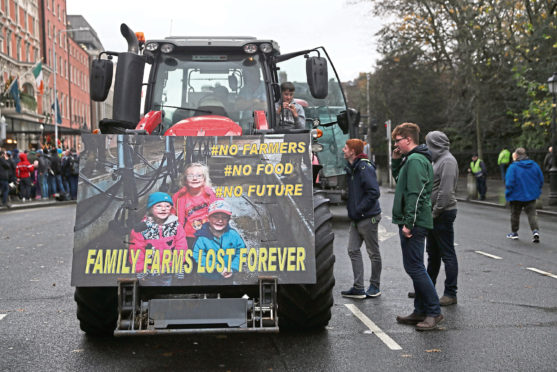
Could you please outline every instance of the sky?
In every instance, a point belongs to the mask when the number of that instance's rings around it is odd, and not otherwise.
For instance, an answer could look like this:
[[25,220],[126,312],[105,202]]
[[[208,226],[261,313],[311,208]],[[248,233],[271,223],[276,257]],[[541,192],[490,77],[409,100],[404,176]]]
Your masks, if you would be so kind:
[[349,81],[358,77],[359,72],[371,72],[379,55],[376,51],[376,39],[375,34],[381,26],[382,20],[372,17],[369,3],[352,0],[281,0],[277,1],[253,0],[160,0],[156,1],[138,0],[96,0],[92,1],[74,0],[67,0],[67,14],[84,16],[91,26],[97,33],[105,49],[118,52],[127,50],[127,44],[118,29],[123,21],[135,32],[144,31],[146,39],[159,39],[168,36],[252,36],[262,39],[271,39],[279,42],[282,54],[320,46],[325,47],[333,62],[341,81]]

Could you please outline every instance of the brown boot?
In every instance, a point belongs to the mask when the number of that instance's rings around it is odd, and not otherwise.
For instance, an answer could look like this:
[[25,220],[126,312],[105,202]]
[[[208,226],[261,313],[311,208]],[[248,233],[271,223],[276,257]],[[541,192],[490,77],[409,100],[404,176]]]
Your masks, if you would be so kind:
[[457,298],[453,297],[446,296],[442,296],[440,299],[440,306],[448,306],[452,305],[457,304]]
[[428,316],[421,322],[416,324],[416,330],[421,331],[426,331],[435,330],[439,322],[443,321],[444,317],[442,314],[437,315],[439,316],[434,317]]
[[421,314],[413,313],[407,316],[397,316],[396,319],[398,323],[404,324],[415,325],[425,320],[426,318],[425,314]]

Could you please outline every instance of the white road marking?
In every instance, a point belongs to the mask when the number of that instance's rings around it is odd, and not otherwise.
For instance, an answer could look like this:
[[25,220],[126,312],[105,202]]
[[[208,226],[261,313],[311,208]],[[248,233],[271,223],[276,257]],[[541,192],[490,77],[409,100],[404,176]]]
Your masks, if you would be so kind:
[[372,333],[376,334],[378,338],[382,340],[391,350],[402,350],[401,346],[396,343],[392,338],[385,333],[372,321],[364,314],[353,304],[345,304],[346,307],[358,318],[367,326]]
[[395,235],[397,235],[397,233],[393,232],[388,232],[385,227],[380,224],[379,223],[378,230],[378,238],[380,242],[382,242],[390,238]]
[[6,316],[8,315],[6,314],[0,314],[0,320],[1,320]]
[[557,275],[534,268],[530,267],[529,267],[525,269],[527,269],[540,274],[543,275],[551,277],[555,279],[557,279]]
[[502,259],[504,258],[494,255],[481,251],[475,251],[476,253],[495,259]]

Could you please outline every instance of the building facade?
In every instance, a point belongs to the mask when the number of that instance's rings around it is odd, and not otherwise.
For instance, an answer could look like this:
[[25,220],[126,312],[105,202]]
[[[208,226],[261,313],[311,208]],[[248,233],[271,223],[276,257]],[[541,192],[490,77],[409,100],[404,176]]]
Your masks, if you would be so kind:
[[[39,0],[0,0],[0,120],[2,124],[2,141],[0,145],[8,149],[25,148],[38,145],[41,137],[41,98],[37,91],[34,76],[31,69],[40,59],[41,55],[39,4]],[[21,111],[17,112],[15,102],[5,91],[16,77],[20,95]],[[49,71],[44,71],[44,76],[49,76]]]
[[[0,0],[0,123],[4,123],[0,140],[0,147],[9,149],[54,146],[58,136],[58,146],[64,148],[79,147],[79,137],[82,132],[91,130],[92,114],[89,90],[89,74],[91,55],[86,45],[71,39],[73,26],[68,25],[65,0]],[[18,82],[18,89],[20,93],[21,111],[16,110],[16,103],[7,88],[15,78]],[[32,69],[41,61],[44,88],[42,92],[38,89]],[[55,126],[56,120],[55,109],[56,95],[59,111],[59,124]],[[92,33],[96,35],[88,25]]]

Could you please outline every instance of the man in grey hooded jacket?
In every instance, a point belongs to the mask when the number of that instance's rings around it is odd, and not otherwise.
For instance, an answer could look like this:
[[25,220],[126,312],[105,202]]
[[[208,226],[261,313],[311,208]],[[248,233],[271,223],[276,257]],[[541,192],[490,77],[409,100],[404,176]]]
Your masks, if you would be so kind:
[[454,231],[453,226],[457,213],[456,190],[459,173],[457,161],[449,151],[450,141],[444,133],[439,131],[432,131],[426,135],[426,144],[432,154],[434,177],[431,199],[434,228],[428,234],[426,249],[428,254],[428,263],[427,272],[435,285],[440,268],[442,259],[445,267],[446,276],[444,293],[440,300],[440,306],[446,306],[456,304],[457,300],[456,294],[457,290],[458,263],[454,245]]

